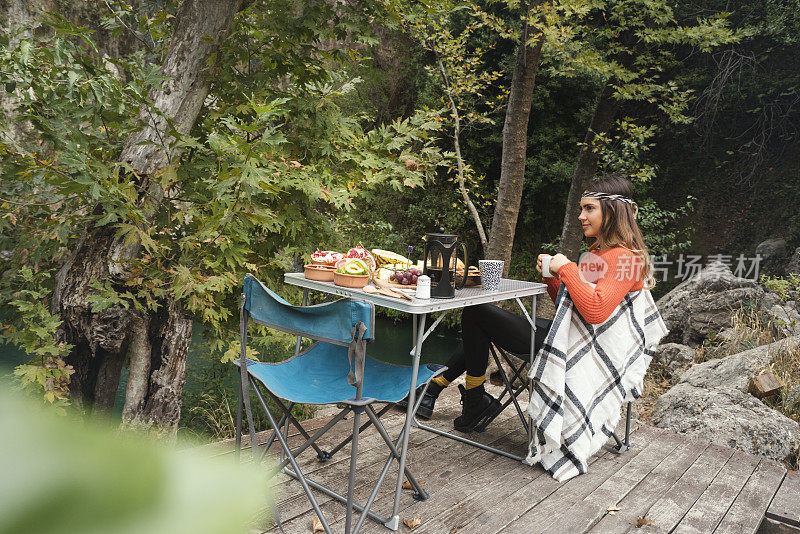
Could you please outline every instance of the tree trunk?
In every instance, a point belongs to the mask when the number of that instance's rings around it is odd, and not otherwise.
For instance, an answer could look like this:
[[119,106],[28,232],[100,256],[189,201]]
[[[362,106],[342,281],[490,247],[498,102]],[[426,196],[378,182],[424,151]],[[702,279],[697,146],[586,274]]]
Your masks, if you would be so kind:
[[488,245],[485,251],[485,258],[505,260],[504,275],[508,273],[512,249],[523,189],[526,158],[527,133],[533,93],[543,41],[540,35],[533,36],[536,40],[533,46],[529,45],[530,37],[528,33],[531,28],[526,24],[520,44],[518,48],[503,132],[501,172],[497,202],[494,211]]
[[[56,9],[56,2],[52,0],[12,0],[4,1],[0,0],[0,22],[6,30],[13,30],[27,24],[36,19],[41,11],[51,11]],[[13,94],[17,91],[10,94],[5,91],[0,91],[0,123],[3,129],[4,136],[19,145],[23,145],[31,141],[33,128],[29,120],[18,120],[16,111],[20,100]],[[20,36],[10,38],[10,44],[14,47]],[[27,37],[26,33],[21,35]]]
[[[63,322],[57,333],[59,340],[75,346],[66,360],[76,368],[70,387],[73,395],[91,404],[106,398],[112,388],[115,392],[119,377],[119,364],[131,348],[132,381],[127,391],[133,396],[124,409],[124,423],[147,427],[157,426],[174,435],[180,416],[180,401],[185,375],[185,361],[191,335],[191,321],[183,314],[180,302],[165,298],[157,311],[146,314],[117,307],[93,314],[88,298],[95,292],[89,287],[93,279],[119,288],[129,276],[126,265],[140,253],[139,243],[125,245],[110,226],[94,226],[90,224],[85,229],[72,255],[56,276],[52,311],[59,314]],[[194,125],[210,87],[205,74],[209,60],[216,51],[236,12],[245,4],[245,0],[184,0],[176,16],[173,33],[161,70],[170,79],[148,95],[156,108],[172,121],[178,132],[188,133]],[[143,109],[139,115],[145,127],[127,139],[120,159],[136,171],[134,178],[143,194],[139,200],[148,214],[154,214],[164,195],[156,181],[149,179],[178,155],[169,150],[171,140],[166,119],[150,109]],[[149,140],[157,144],[141,144]]]
[[580,252],[583,235],[582,227],[577,220],[580,213],[580,199],[596,172],[600,155],[594,150],[594,141],[597,134],[605,134],[612,126],[619,106],[618,101],[612,97],[613,89],[607,84],[600,95],[588,130],[583,143],[573,175],[567,200],[564,221],[559,248],[559,252],[576,261]]
[[[0,23],[7,29],[14,30],[32,22],[41,19],[43,14],[49,12],[57,12],[74,23],[96,29],[92,37],[98,49],[94,54],[101,57],[117,58],[136,49],[135,40],[129,32],[117,33],[103,28],[103,19],[109,12],[109,8],[102,2],[88,2],[84,0],[0,0]],[[44,149],[30,121],[18,119],[16,111],[18,104],[18,97],[0,90],[0,121],[5,122],[2,126],[5,137],[22,146],[38,146],[40,150]],[[52,31],[46,26],[39,26],[32,32],[23,32],[10,39],[13,46],[20,38]],[[121,76],[122,70],[113,69]]]

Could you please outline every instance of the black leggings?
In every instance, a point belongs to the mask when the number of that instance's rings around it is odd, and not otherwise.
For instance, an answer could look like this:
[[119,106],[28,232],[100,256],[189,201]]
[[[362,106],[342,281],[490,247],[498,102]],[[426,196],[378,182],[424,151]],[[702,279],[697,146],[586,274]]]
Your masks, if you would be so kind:
[[[489,355],[489,344],[493,343],[504,350],[527,358],[530,351],[531,330],[529,321],[523,316],[514,314],[489,304],[480,304],[463,309],[461,322],[462,330],[462,342],[446,364],[448,369],[443,375],[446,380],[452,381],[466,371],[469,376],[483,376],[487,370]],[[537,318],[535,345],[536,353],[540,349],[553,321]]]

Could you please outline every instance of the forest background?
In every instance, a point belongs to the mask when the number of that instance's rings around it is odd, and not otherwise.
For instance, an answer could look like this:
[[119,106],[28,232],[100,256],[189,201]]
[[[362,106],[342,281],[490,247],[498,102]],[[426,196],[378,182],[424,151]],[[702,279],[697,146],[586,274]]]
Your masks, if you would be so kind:
[[[122,422],[173,434],[181,419],[183,382],[193,325],[201,325],[213,368],[203,410],[231,405],[220,380],[236,351],[238,286],[248,270],[275,286],[285,270],[295,270],[317,246],[344,250],[357,243],[404,253],[410,244],[420,250],[422,234],[443,227],[467,242],[472,258],[482,257],[504,230],[495,226],[497,205],[513,208],[502,218],[510,228],[514,247],[502,247],[512,276],[533,280],[537,252],[563,250],[576,260],[575,237],[568,235],[570,197],[587,178],[613,172],[632,178],[650,253],[675,258],[679,253],[753,255],[758,242],[781,236],[793,247],[800,245],[800,112],[800,56],[797,52],[800,5],[796,0],[753,2],[629,0],[538,2],[242,2],[99,1],[0,1],[4,32],[0,45],[0,82],[3,110],[0,174],[0,337],[33,358],[15,371],[19,381],[55,405],[109,410],[123,369],[129,372]],[[253,331],[258,357],[271,358],[290,340]],[[659,296],[676,283],[672,277],[655,288]],[[224,423],[229,407],[210,418]]]

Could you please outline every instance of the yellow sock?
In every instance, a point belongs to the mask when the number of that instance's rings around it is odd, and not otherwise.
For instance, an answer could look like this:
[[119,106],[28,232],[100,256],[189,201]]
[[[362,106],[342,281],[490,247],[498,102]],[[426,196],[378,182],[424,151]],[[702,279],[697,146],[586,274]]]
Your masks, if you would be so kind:
[[446,388],[450,383],[444,376],[440,375],[438,376],[433,378],[432,381],[443,388]]
[[483,384],[485,380],[485,375],[480,376],[476,377],[477,376],[471,376],[467,374],[465,380],[465,388],[468,390],[479,386]]

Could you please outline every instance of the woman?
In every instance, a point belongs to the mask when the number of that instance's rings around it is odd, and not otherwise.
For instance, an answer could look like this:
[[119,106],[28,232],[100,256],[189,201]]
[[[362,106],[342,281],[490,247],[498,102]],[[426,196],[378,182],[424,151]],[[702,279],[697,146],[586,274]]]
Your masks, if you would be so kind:
[[[592,324],[604,323],[628,292],[652,288],[654,284],[651,264],[636,217],[638,208],[631,198],[632,188],[629,180],[611,175],[592,183],[580,200],[581,212],[579,216],[584,235],[589,239],[589,252],[583,255],[577,265],[562,254],[552,256],[549,267],[552,277],[543,277],[549,295],[555,303],[560,284],[565,284],[577,310],[586,321]],[[447,363],[448,370],[432,380],[416,414],[423,418],[430,418],[438,395],[454,379],[466,372],[465,388],[462,392],[462,415],[453,422],[456,430],[468,432],[499,409],[501,403],[485,391],[484,384],[489,355],[489,344],[493,343],[505,350],[517,354],[528,354],[530,350],[530,326],[526,318],[503,310],[495,306],[486,304],[465,308],[462,317],[462,343]],[[536,349],[537,354],[550,328],[551,321],[536,318]],[[548,254],[539,254],[536,267],[542,273],[542,260]]]

